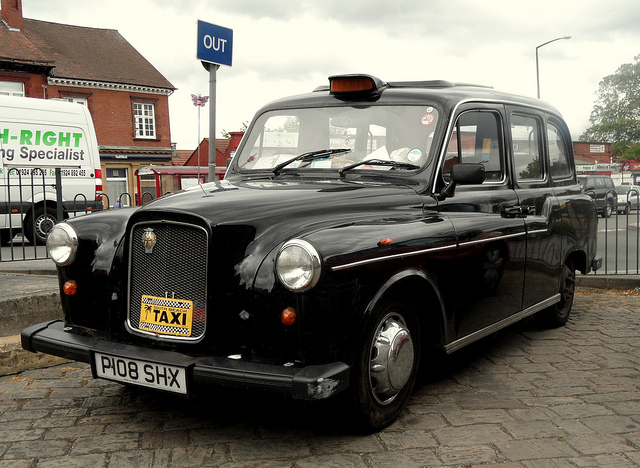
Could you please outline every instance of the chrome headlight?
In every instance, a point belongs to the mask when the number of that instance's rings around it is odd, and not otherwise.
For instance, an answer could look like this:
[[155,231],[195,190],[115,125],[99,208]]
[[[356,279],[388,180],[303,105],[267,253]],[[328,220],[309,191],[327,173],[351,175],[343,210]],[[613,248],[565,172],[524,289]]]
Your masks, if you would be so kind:
[[52,260],[59,266],[63,266],[71,264],[75,259],[78,246],[78,242],[77,233],[69,224],[61,223],[54,226],[48,235],[46,243],[47,251]]
[[276,272],[281,283],[288,289],[295,292],[300,292],[312,288],[317,282],[320,276],[321,266],[320,256],[315,248],[310,243],[296,238],[285,243],[279,251],[276,261]]

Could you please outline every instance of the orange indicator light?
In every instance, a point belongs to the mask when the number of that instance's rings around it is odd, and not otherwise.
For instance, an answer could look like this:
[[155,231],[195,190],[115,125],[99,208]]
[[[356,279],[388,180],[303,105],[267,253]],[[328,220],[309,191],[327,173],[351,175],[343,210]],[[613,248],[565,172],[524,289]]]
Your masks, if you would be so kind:
[[390,238],[385,239],[381,240],[378,243],[379,246],[384,246],[389,245],[394,241]]
[[66,295],[71,296],[75,295],[77,292],[77,285],[75,281],[71,280],[68,280],[63,286],[63,290]]
[[281,320],[284,325],[292,325],[296,323],[297,317],[296,311],[289,307],[289,308],[284,309],[281,314]]

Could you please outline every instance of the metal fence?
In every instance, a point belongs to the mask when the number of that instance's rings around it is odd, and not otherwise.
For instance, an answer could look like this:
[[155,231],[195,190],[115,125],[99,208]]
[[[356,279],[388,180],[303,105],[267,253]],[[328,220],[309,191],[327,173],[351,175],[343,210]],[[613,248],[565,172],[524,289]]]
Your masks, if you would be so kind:
[[617,208],[610,218],[604,217],[599,219],[598,226],[598,253],[603,259],[603,267],[594,274],[640,275],[640,210],[633,211],[626,209],[624,213],[617,213]]
[[47,233],[58,220],[83,215],[95,209],[100,209],[101,204],[87,198],[85,194],[79,193],[70,200],[63,201],[62,192],[62,179],[60,169],[46,168],[33,168],[27,169],[5,168],[0,170],[0,242],[0,261],[16,261],[48,258],[44,244]]

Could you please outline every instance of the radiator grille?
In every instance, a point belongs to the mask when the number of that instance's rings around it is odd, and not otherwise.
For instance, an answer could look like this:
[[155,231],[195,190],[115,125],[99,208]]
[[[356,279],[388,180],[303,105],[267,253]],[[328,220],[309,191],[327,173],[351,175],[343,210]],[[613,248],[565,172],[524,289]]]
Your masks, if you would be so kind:
[[[132,332],[147,335],[154,334],[140,329],[141,307],[143,296],[165,297],[193,301],[193,320],[191,336],[172,336],[168,334],[161,334],[163,340],[196,341],[201,339],[205,332],[207,317],[206,291],[208,238],[207,233],[203,228],[192,225],[169,222],[141,223],[134,226],[129,239],[130,245],[129,310],[128,323]],[[155,242],[151,248],[143,240],[144,233],[152,228]]]

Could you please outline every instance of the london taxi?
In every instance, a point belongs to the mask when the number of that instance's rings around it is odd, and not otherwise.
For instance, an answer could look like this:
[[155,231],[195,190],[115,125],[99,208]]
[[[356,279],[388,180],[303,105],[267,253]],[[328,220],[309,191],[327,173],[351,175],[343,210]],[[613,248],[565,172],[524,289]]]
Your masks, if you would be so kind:
[[551,328],[567,322],[574,296],[576,270],[586,274],[602,262],[596,255],[596,207],[577,183],[570,134],[560,114],[545,102],[502,93],[490,88],[441,81],[385,82],[370,75],[340,75],[308,94],[278,100],[258,110],[223,180],[204,184],[164,197],[137,209],[116,210],[58,223],[48,238],[48,251],[57,265],[65,320],[42,323],[22,331],[22,347],[90,363],[95,377],[187,395],[206,384],[275,390],[302,400],[325,399],[346,391],[357,416],[370,429],[384,428],[400,415],[412,391],[418,367],[432,364],[420,357],[433,348],[449,353],[533,314]]

